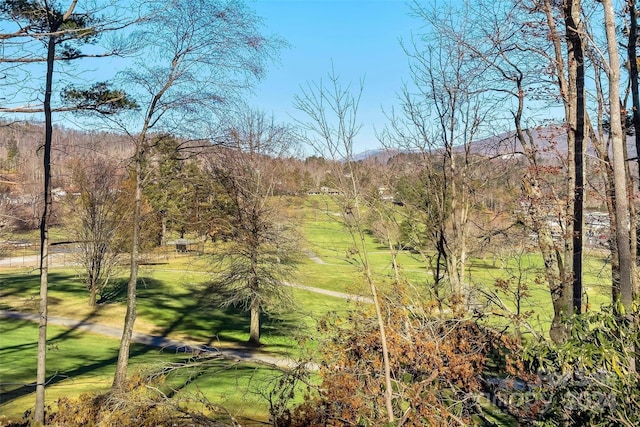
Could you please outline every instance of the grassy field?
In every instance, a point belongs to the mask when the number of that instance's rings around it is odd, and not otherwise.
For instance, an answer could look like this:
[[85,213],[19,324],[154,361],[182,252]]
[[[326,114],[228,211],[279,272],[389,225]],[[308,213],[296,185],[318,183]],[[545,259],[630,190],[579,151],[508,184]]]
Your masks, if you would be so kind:
[[[211,269],[206,256],[165,252],[148,255],[148,264],[141,266],[136,331],[170,338],[220,346],[242,346],[248,338],[248,316],[236,309],[221,309],[201,290],[209,277]],[[301,220],[306,258],[302,259],[294,281],[302,285],[351,294],[369,295],[361,280],[362,261],[351,249],[355,246],[352,236],[338,223],[336,211],[325,209],[303,208],[297,215]],[[107,390],[112,379],[119,340],[57,326],[49,326],[48,368],[54,379],[47,392],[47,402],[54,402],[58,396],[74,396],[86,391]],[[0,394],[0,415],[18,416],[33,405],[33,387],[29,386],[35,379],[36,324],[26,321],[2,319],[0,323]],[[270,370],[247,364],[219,362],[186,385],[178,374],[172,385],[186,392],[198,390],[207,393],[208,398],[250,418],[264,419],[267,415],[267,402],[259,396],[275,374]],[[296,357],[301,350],[296,338],[314,336],[316,321],[329,311],[343,312],[356,303],[306,290],[291,288],[296,305],[292,310],[271,313],[263,319],[263,352],[284,357]],[[470,259],[468,275],[473,287],[493,292],[496,279],[514,278],[528,285],[528,296],[521,301],[521,310],[530,312],[529,321],[544,334],[552,317],[549,291],[538,279],[542,260],[534,251],[498,259],[489,257]],[[126,275],[115,281],[106,301],[95,307],[88,307],[88,295],[76,271],[70,267],[53,267],[50,274],[49,308],[51,316],[60,316],[120,327],[125,315],[124,290]],[[0,267],[0,308],[37,313],[39,279],[35,268],[18,263],[8,267]],[[590,306],[594,308],[607,301],[610,270],[603,256],[594,251],[585,255],[585,285]],[[387,287],[393,274],[391,259],[387,248],[366,235],[368,257],[376,283],[383,288]],[[418,256],[406,251],[398,255],[398,264],[413,288],[425,290],[431,280],[430,273]],[[157,349],[136,345],[132,351],[131,370],[141,369],[155,364],[182,360],[186,355],[162,352]],[[515,310],[516,302],[512,294],[501,291],[497,293],[510,311]],[[508,316],[494,321],[509,323]],[[494,309],[482,300],[488,311]]]
[[[86,332],[49,325],[48,332],[47,375],[50,380],[47,389],[47,403],[55,406],[55,401],[60,397],[76,396],[88,392],[93,393],[107,391],[113,379],[113,370],[118,354],[118,340]],[[264,419],[268,411],[267,402],[259,397],[258,390],[266,390],[277,375],[276,371],[260,366],[223,360],[214,360],[201,367],[195,375],[192,369],[182,370],[167,378],[164,389],[178,390],[184,395],[202,393],[206,398],[248,418]],[[0,324],[0,355],[3,362],[0,366],[0,376],[2,384],[0,388],[0,414],[9,419],[21,417],[25,410],[33,406],[34,386],[24,380],[35,378],[35,366],[37,339],[37,324],[29,321],[4,319]],[[183,363],[189,360],[189,354],[166,351],[151,347],[134,344],[131,349],[131,371],[157,370],[170,363]]]
[[[207,278],[205,266],[199,265],[204,259],[195,256],[174,254],[160,265],[150,265],[142,267],[138,296],[138,315],[135,331],[181,340],[206,344],[218,347],[243,346],[248,338],[248,317],[234,308],[220,309],[214,303],[204,306],[200,288]],[[118,340],[50,325],[48,329],[50,340],[48,359],[49,375],[57,374],[47,391],[47,402],[52,403],[60,396],[75,396],[87,391],[105,391],[111,384],[118,348]],[[27,321],[2,319],[0,331],[0,384],[0,415],[18,417],[34,404],[33,387],[24,386],[35,381],[35,365],[37,338],[37,324]],[[258,394],[275,375],[274,371],[247,364],[220,362],[188,385],[174,384],[184,392],[199,390],[207,391],[207,398],[249,418],[263,419],[267,417],[268,405]],[[296,338],[306,338],[314,333],[315,321],[331,310],[346,310],[351,303],[341,299],[293,288],[292,292],[296,305],[292,310],[263,317],[262,338],[265,345],[262,351],[281,357],[298,357],[300,350]],[[123,280],[115,286],[109,302],[91,308],[87,303],[87,293],[74,270],[55,268],[49,275],[49,315],[66,317],[113,326],[121,326],[125,315]],[[32,268],[4,268],[0,276],[0,308],[36,313],[38,308],[39,276]],[[156,364],[175,361],[177,356],[137,344],[132,352],[131,366],[133,370]]]

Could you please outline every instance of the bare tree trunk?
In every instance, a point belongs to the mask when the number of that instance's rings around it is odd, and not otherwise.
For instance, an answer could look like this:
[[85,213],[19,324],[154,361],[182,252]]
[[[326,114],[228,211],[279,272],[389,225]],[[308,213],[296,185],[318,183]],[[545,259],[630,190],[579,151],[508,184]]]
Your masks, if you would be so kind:
[[367,272],[367,277],[372,294],[372,298],[374,302],[380,335],[384,367],[385,389],[385,404],[387,412],[387,416],[390,424],[393,424],[395,420],[392,401],[393,395],[393,391],[391,377],[391,369],[388,345],[386,337],[386,329],[383,318],[382,312],[375,285],[371,279],[370,271]]
[[250,334],[249,341],[251,344],[258,345],[260,344],[260,309],[258,301],[256,299],[251,303],[250,312]]
[[[448,171],[451,193],[451,230],[450,241],[447,242],[450,249],[447,254],[447,265],[448,275],[453,294],[462,295],[462,279],[459,268],[459,247],[458,249],[460,232],[459,225],[459,207],[458,190],[456,180],[456,161],[451,149],[447,147],[446,151],[449,158],[449,164]],[[450,132],[453,133],[454,125],[452,116],[452,120]],[[449,137],[453,140],[453,135]]]
[[91,288],[90,290],[89,305],[93,307],[96,306],[97,302],[97,285],[98,284],[94,283]]
[[629,22],[628,45],[627,49],[628,55],[629,69],[633,108],[633,123],[637,162],[640,172],[640,92],[638,78],[639,78],[638,69],[637,44],[638,32],[636,0],[627,0],[629,11]]
[[581,4],[580,0],[566,0],[563,4],[563,16],[565,24],[565,38],[567,42],[567,76],[565,76],[565,62],[563,57],[562,48],[553,13],[553,6],[551,0],[544,0],[544,10],[554,49],[555,63],[559,89],[562,96],[568,128],[567,135],[567,193],[568,197],[564,214],[566,222],[564,256],[565,264],[560,266],[560,281],[557,287],[550,285],[554,307],[554,317],[549,335],[557,342],[564,340],[569,332],[563,319],[572,313],[574,306],[581,306],[582,244],[583,172],[584,110],[584,65],[582,43]]
[[[637,247],[638,229],[636,204],[631,201],[635,200],[635,190],[629,161],[625,161],[624,165],[627,184],[628,200],[631,200],[628,204],[629,208],[629,241],[631,265],[631,290],[632,300],[636,298],[637,294],[638,279],[637,276]],[[623,134],[624,142],[623,147],[625,160],[629,158],[626,140],[626,133],[623,128]]]
[[[597,157],[604,166],[600,169],[601,178],[604,185],[605,195],[605,201],[610,220],[609,234],[610,260],[612,279],[611,294],[613,303],[620,298],[620,269],[618,251],[616,225],[615,197],[613,172],[611,158],[610,160],[608,145],[603,142],[603,138],[594,131],[593,127],[589,122],[589,136],[596,151]],[[596,89],[599,105],[605,105],[602,96],[602,91],[598,79],[596,79]]]
[[628,226],[629,208],[624,152],[625,139],[622,130],[619,86],[620,82],[620,66],[619,62],[614,10],[611,0],[602,0],[604,12],[609,64],[608,72],[609,82],[609,96],[610,118],[612,148],[613,156],[612,161],[615,197],[616,227],[616,241],[618,249],[620,266],[620,301],[626,312],[631,314],[633,307],[632,277],[632,263],[630,247],[630,235]]
[[44,190],[44,204],[40,226],[41,255],[40,260],[40,294],[39,317],[38,349],[37,360],[36,389],[36,401],[33,421],[37,424],[44,424],[46,368],[47,328],[48,312],[48,290],[49,238],[48,234],[50,213],[52,206],[51,183],[51,151],[53,130],[51,105],[53,72],[55,60],[56,41],[54,37],[49,37],[47,45],[47,66],[45,96],[44,100],[45,120],[45,139],[43,151]]
[[[620,267],[620,297],[619,301],[614,301],[615,306],[619,308],[619,302],[626,316],[633,316],[632,319],[637,326],[637,318],[633,312],[633,286],[634,282],[632,278],[634,261],[631,256],[630,225],[634,225],[630,218],[629,202],[627,190],[627,171],[625,155],[626,138],[622,128],[622,119],[619,90],[620,78],[620,69],[614,12],[612,0],[602,0],[604,14],[609,64],[608,75],[611,136],[613,157],[613,173],[615,197],[616,227],[616,242],[618,250]],[[636,372],[636,357],[628,356],[629,368],[631,372]],[[634,343],[629,341],[627,350],[631,356],[635,353]]]
[[552,233],[547,220],[547,215],[543,208],[542,191],[534,172],[527,175],[523,181],[523,191],[529,202],[529,216],[532,222],[532,227],[536,232],[538,239],[538,246],[542,256],[544,265],[545,277],[551,296],[554,314],[549,332],[551,339],[555,342],[563,342],[567,337],[569,332],[564,318],[567,314],[567,308],[571,301],[567,295],[568,287],[564,279],[566,275],[560,254],[553,240]]
[[167,215],[163,212],[160,214],[162,215],[161,222],[161,231],[160,242],[159,242],[161,247],[165,247],[167,244],[166,236],[167,234]]
[[350,175],[350,185],[353,196],[356,230],[351,232],[354,242],[357,238],[357,245],[361,254],[361,260],[363,264],[365,278],[370,290],[376,314],[376,318],[380,337],[380,342],[383,361],[385,386],[384,395],[388,421],[391,426],[395,421],[395,416],[393,410],[393,390],[391,372],[391,367],[385,320],[379,299],[376,285],[371,271],[363,225],[361,223],[362,213],[360,207],[360,193],[361,189],[356,176],[356,172],[353,168],[350,158],[348,158],[348,163]]
[[573,197],[571,209],[567,213],[572,212],[572,225],[568,231],[572,234],[566,238],[572,242],[570,252],[573,261],[572,268],[572,304],[573,312],[580,313],[582,308],[583,220],[584,198],[584,162],[585,114],[584,81],[585,76],[582,40],[581,1],[577,0],[566,1],[565,10],[566,34],[568,52],[569,72],[569,84],[571,116],[569,122],[569,141],[573,141],[573,159],[569,159],[569,164],[573,166],[570,174],[573,188],[567,190],[573,190]]
[[[522,146],[530,166],[529,171],[524,177],[522,183],[522,191],[528,203],[528,215],[531,221],[532,229],[536,232],[538,240],[538,247],[543,258],[545,279],[550,292],[554,313],[549,333],[552,340],[560,342],[567,338],[568,332],[566,325],[563,321],[567,306],[571,303],[567,284],[564,279],[566,275],[561,255],[555,244],[547,217],[547,213],[544,208],[543,193],[539,183],[540,180],[536,149],[532,135],[522,129],[522,115],[524,111],[524,101],[525,93],[522,87],[522,80],[517,78],[518,107],[514,117],[514,122],[516,130],[516,137]],[[555,27],[553,21],[549,20],[550,31],[555,32]]]
[[394,274],[394,281],[395,285],[399,284],[401,280],[399,266],[397,261],[398,251],[395,247],[393,239],[392,239],[388,230],[386,230],[386,238],[390,254],[392,258],[392,266]]
[[451,226],[450,241],[447,242],[449,249],[446,254],[447,264],[447,271],[453,293],[462,297],[466,297],[468,293],[465,287],[466,255],[466,240],[468,232],[468,206],[465,193],[467,189],[461,188],[465,185],[458,186],[455,182],[456,178],[453,168],[450,178],[452,182],[451,187]]
[[256,224],[252,224],[252,233],[250,239],[251,267],[251,275],[249,278],[250,289],[253,294],[250,307],[250,332],[249,343],[256,345],[260,345],[260,327],[260,316],[261,308],[260,299],[256,296],[260,294],[260,279],[258,269],[258,242],[259,238],[256,231]]
[[[47,65],[44,102],[43,104],[45,117],[45,138],[43,151],[44,191],[44,204],[40,227],[40,237],[41,243],[39,325],[36,382],[36,398],[33,422],[37,424],[44,424],[46,365],[47,326],[48,316],[48,291],[49,237],[48,233],[49,225],[49,219],[52,207],[51,182],[51,152],[53,136],[52,113],[51,102],[52,96],[53,74],[57,41],[55,36],[49,36],[47,40]],[[73,13],[77,0],[73,0],[64,15],[56,22],[51,22],[51,30],[56,31]]]
[[[629,11],[628,59],[629,63],[629,71],[631,86],[633,109],[633,122],[637,164],[639,173],[640,173],[640,97],[637,49],[638,26],[637,19],[637,9],[635,0],[627,0]],[[632,215],[633,233],[631,240],[633,250],[632,253],[633,260],[637,260],[637,252],[639,227],[635,211]],[[634,273],[633,297],[636,298],[639,292],[638,286],[637,275]]]
[[127,288],[127,307],[124,325],[114,379],[112,386],[112,390],[122,389],[125,385],[130,351],[130,346],[136,317],[138,264],[140,241],[141,212],[142,198],[142,163],[144,156],[143,140],[139,140],[136,147],[135,166],[135,190],[134,211],[132,220],[133,224],[133,229],[130,264],[130,276]]

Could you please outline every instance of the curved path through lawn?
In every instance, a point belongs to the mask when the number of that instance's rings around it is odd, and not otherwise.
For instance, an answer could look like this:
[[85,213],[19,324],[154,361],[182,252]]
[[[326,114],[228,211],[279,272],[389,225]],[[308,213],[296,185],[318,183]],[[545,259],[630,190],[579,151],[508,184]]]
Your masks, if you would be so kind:
[[[134,332],[132,338],[133,342],[175,352],[189,352],[201,355],[205,354],[213,356],[218,355],[226,359],[247,362],[253,362],[267,364],[285,368],[290,368],[296,366],[296,361],[290,358],[273,356],[255,349],[240,346],[232,347],[227,346],[217,347],[179,341],[160,336]],[[122,328],[57,316],[48,316],[48,324],[62,326],[70,329],[81,330],[120,339],[122,335]],[[0,310],[0,318],[19,319],[33,321],[38,321],[38,314],[4,310]]]
[[[264,363],[286,368],[295,366],[296,362],[292,359],[274,356],[249,347],[232,347],[226,346],[216,347],[194,343],[189,343],[171,339],[166,337],[134,332],[132,338],[133,342],[173,351],[180,351],[197,353],[216,354],[230,360]],[[74,329],[78,329],[108,336],[119,339],[122,337],[122,328],[81,320],[49,315],[48,323]],[[372,299],[368,297],[290,283],[283,283],[287,286],[323,295],[359,302],[372,303]],[[24,257],[0,259],[0,266],[37,266],[40,256],[32,255]],[[36,314],[5,310],[0,310],[0,318],[20,319],[33,321],[37,321],[40,315]],[[54,256],[52,260],[55,263],[67,264],[62,256]]]

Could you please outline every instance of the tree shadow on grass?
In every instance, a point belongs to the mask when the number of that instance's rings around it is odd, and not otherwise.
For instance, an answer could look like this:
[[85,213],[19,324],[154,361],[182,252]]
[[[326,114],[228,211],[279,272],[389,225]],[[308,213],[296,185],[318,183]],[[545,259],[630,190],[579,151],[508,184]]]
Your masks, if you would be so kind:
[[[247,342],[237,336],[249,336],[249,315],[241,310],[233,307],[219,308],[220,295],[212,295],[210,289],[200,286],[192,285],[184,288],[184,292],[177,292],[163,281],[148,277],[141,277],[138,287],[138,313],[153,320],[158,325],[157,334],[163,338],[175,332],[214,346],[219,341],[231,342],[244,346]],[[101,296],[101,303],[83,319],[74,322],[74,326],[47,340],[51,351],[58,345],[79,340],[84,332],[79,326],[90,323],[91,319],[108,303],[120,303],[126,300],[126,280],[114,282],[111,288]],[[0,275],[0,296],[37,294],[39,287],[39,276],[35,274]],[[52,299],[52,304],[63,303],[66,295],[77,297],[87,295],[86,289],[74,274],[49,273],[50,289],[54,289],[60,296]],[[291,336],[300,330],[300,324],[292,316],[264,315],[262,319],[262,329],[264,334],[286,337]],[[49,378],[47,385],[53,385],[66,379],[88,374],[116,363],[117,359],[117,350],[113,356],[99,359],[70,370],[58,373]],[[34,392],[36,384],[18,384],[2,389],[0,395],[0,405]],[[36,347],[34,340],[6,347],[0,347],[0,356]],[[132,346],[131,359],[147,353],[154,348],[136,344]],[[19,320],[20,324],[33,323],[33,320]],[[22,378],[28,378],[33,374],[30,369]],[[76,355],[78,360],[85,360],[84,355]]]
[[[71,328],[60,333],[48,340],[48,353],[64,351],[63,358],[79,361],[77,366],[48,375],[47,382],[47,387],[51,386],[65,380],[87,375],[98,370],[111,366],[115,366],[118,356],[118,350],[117,341],[114,340],[114,351],[109,354],[97,356],[89,354],[74,354],[75,348],[73,342],[81,339],[85,332],[75,328]],[[29,383],[19,383],[28,379],[33,379],[34,370],[30,367],[23,372],[12,371],[12,376],[19,379],[13,383],[3,385],[0,395],[0,404],[4,404],[35,392],[35,382]],[[10,319],[17,324],[14,329],[27,326],[33,327],[33,340],[16,345],[0,348],[0,355],[4,359],[11,352],[33,349],[36,345],[37,327],[34,322],[22,320]],[[132,360],[139,356],[142,356],[153,351],[160,351],[156,348],[139,344],[132,344],[130,355]],[[86,363],[90,357],[97,357],[90,362]],[[35,355],[33,355],[33,364],[35,367]],[[63,346],[64,350],[58,348]]]
[[[232,308],[221,308],[212,301],[212,295],[205,290],[192,285],[187,292],[179,296],[181,308],[175,311],[173,316],[158,326],[158,332],[165,336],[175,332],[185,334],[192,339],[203,341],[208,345],[215,345],[216,341],[225,341],[240,344],[244,342],[233,335],[248,333],[248,322],[243,313]],[[154,296],[154,307],[162,307],[167,301],[159,301]],[[168,305],[176,305],[176,300],[168,302]],[[171,306],[166,309],[171,310]]]
[[39,289],[39,282],[38,276],[22,274],[18,275],[8,274],[0,274],[0,301],[4,298],[12,296],[18,296],[27,294],[30,291],[34,291]]
[[[143,275],[138,281],[138,315],[149,319],[157,325],[156,334],[165,338],[172,333],[177,333],[213,346],[217,341],[221,341],[245,344],[245,340],[238,336],[249,337],[249,315],[239,308],[231,307],[220,307],[221,295],[202,285],[187,285],[180,291],[161,280]],[[39,274],[2,274],[0,278],[0,301],[3,296],[24,296],[26,302],[32,299],[33,304],[26,305],[20,309],[35,313],[38,309],[37,300],[39,289]],[[49,273],[50,290],[56,294],[49,296],[49,307],[64,303],[65,296],[88,297],[88,293],[82,282],[74,274]],[[101,293],[95,310],[81,322],[87,322],[105,306],[114,303],[121,304],[126,302],[127,279],[113,280]],[[262,316],[263,330],[265,334],[286,337],[301,327],[293,319],[276,314]]]
[[[215,347],[217,343],[224,342],[248,346],[249,330],[249,314],[238,308],[232,306],[224,307],[220,305],[225,296],[204,285],[188,285],[183,288],[183,293],[168,295],[163,292],[163,282],[151,279],[146,282],[147,286],[141,289],[138,295],[140,300],[144,301],[139,307],[138,313],[142,316],[152,318],[157,326],[155,334],[166,337],[172,334],[180,334],[192,340],[203,342],[207,345]],[[268,335],[287,337],[300,330],[300,324],[291,316],[270,315],[264,314],[261,319],[263,332]]]
[[497,266],[495,262],[488,263],[490,262],[482,259],[476,259],[471,263],[471,267],[474,268],[481,270],[502,270],[503,268],[504,267],[498,265]]
[[[4,298],[22,296],[26,302],[39,297],[40,283],[40,278],[39,273],[12,273],[0,274],[0,301]],[[54,297],[50,295],[49,304],[54,305],[63,301],[66,296],[83,297],[88,297],[88,293],[85,287],[78,279],[75,274],[57,273],[48,273],[48,290],[50,294],[55,293],[60,294],[60,297]],[[25,308],[30,308],[26,305]]]
[[[28,325],[35,330],[25,336],[26,340],[14,345],[0,345],[0,357],[4,362],[11,354],[34,350],[37,346],[37,314],[29,313],[32,305],[24,305],[28,312],[7,312],[3,321],[3,328],[5,332],[15,331]],[[105,307],[98,305],[82,319],[64,322],[73,326],[64,329],[56,335],[47,337],[47,347],[48,353],[56,351],[63,344],[71,349],[71,353],[75,350],[74,341],[79,340],[86,334],[84,326],[92,325],[91,320]],[[0,297],[23,295],[27,299],[30,294],[39,292],[39,276],[34,274],[9,274],[0,276]],[[49,289],[57,292],[61,297],[49,297],[49,306],[63,303],[66,295],[86,294],[86,290],[73,274],[49,273]],[[82,365],[64,372],[57,372],[49,377],[47,381],[47,386],[57,383],[66,379],[88,374],[95,370],[116,364],[118,354],[117,345],[113,356],[96,360],[91,363]],[[34,392],[36,383],[24,384],[17,380],[15,384],[3,384],[0,394],[0,405]],[[32,377],[36,359],[33,355],[33,366],[15,367],[11,374],[15,377],[25,379]],[[149,352],[154,347],[133,344],[131,354],[132,358]],[[78,354],[74,356],[66,351],[64,356],[76,360],[85,361],[88,355]],[[50,321],[56,316],[49,316]]]
[[[173,297],[167,291],[164,281],[155,278],[144,276],[139,276],[137,283],[137,298],[142,299],[162,300]],[[100,297],[97,302],[99,304],[122,303],[126,303],[127,299],[128,278],[111,279],[108,284],[99,293]]]
[[111,280],[99,293],[99,297],[97,300],[97,305],[102,305],[111,303],[126,302],[127,296],[127,289],[128,281],[125,279]]
[[[0,359],[6,362],[12,353],[29,352],[35,352],[37,347],[37,326],[38,316],[27,313],[7,312],[3,320],[3,329],[5,333],[18,330],[25,327],[34,328],[33,332],[25,335],[25,340],[16,345],[3,345],[0,340]],[[57,351],[59,345],[71,343],[75,340],[80,340],[86,333],[83,327],[92,325],[91,319],[95,317],[102,308],[97,306],[96,309],[87,314],[83,319],[72,321],[65,321],[65,325],[73,325],[69,327],[63,328],[61,332],[55,335],[47,337],[47,353]],[[11,399],[16,398],[35,390],[35,384],[21,385],[13,391],[9,392]],[[47,383],[54,383],[72,376],[73,372],[65,375],[54,374]],[[20,376],[27,378],[33,374],[34,368],[30,366],[22,369],[25,373]],[[5,396],[4,386],[0,398],[0,404],[8,401]],[[21,368],[17,366],[12,370],[12,375],[16,375]],[[84,361],[85,355],[79,354],[76,359]],[[93,368],[87,367],[86,372],[104,365],[98,365]],[[66,352],[64,357],[74,357]],[[50,324],[51,320],[56,316],[49,316]],[[35,367],[35,354],[33,359]],[[69,346],[75,350],[75,346]]]

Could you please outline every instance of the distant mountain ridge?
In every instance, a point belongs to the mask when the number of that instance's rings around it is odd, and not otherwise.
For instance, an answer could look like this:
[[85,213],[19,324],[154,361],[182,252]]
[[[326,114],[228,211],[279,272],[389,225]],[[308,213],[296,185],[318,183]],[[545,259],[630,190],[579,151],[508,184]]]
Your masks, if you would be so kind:
[[[538,149],[538,155],[542,158],[548,158],[566,154],[568,149],[566,128],[561,125],[550,125],[550,126],[528,129]],[[523,148],[517,139],[515,131],[508,131],[497,135],[471,142],[471,153],[491,157],[510,155],[523,152]],[[402,152],[407,152],[407,150],[380,148],[365,151],[353,156],[353,161],[361,161],[372,159],[385,163],[390,158]],[[636,158],[635,136],[627,136],[627,146],[628,158]],[[595,154],[590,138],[586,138],[586,152],[591,155]]]
[[370,149],[355,155],[352,158],[353,161],[363,161],[373,159],[382,163],[385,163],[391,158],[404,150],[397,149],[380,148],[376,149]]

